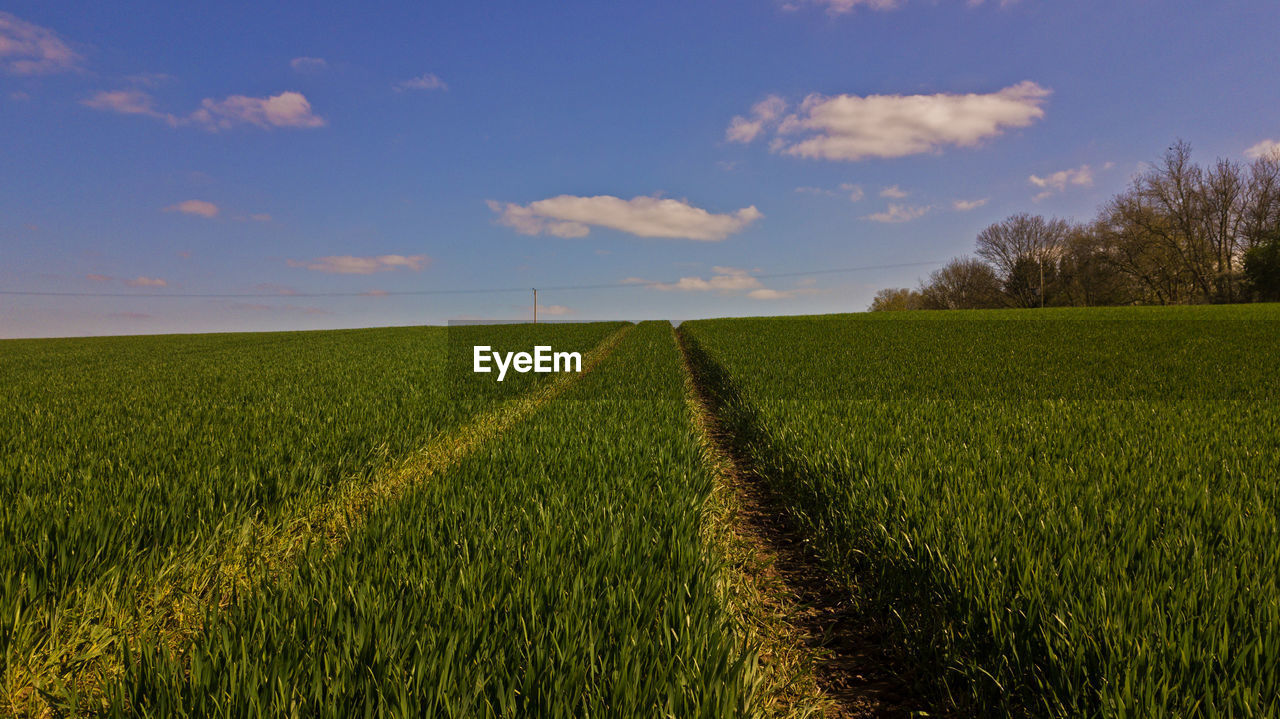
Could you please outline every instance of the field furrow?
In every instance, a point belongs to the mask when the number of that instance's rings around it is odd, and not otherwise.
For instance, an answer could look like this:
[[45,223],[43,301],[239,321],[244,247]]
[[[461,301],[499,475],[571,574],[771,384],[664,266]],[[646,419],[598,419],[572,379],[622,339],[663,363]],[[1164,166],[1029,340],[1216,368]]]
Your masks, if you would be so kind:
[[721,601],[721,559],[703,543],[703,516],[712,488],[697,435],[690,424],[680,357],[667,322],[639,325],[596,370],[523,422],[425,483],[408,485],[398,502],[377,505],[336,553],[313,547],[281,580],[257,587],[223,612],[209,612],[201,633],[176,648],[156,639],[143,643],[111,697],[114,707],[154,716],[203,715],[422,716],[607,716],[730,717],[754,712],[755,655],[737,636]]
[[1280,415],[1270,363],[1279,350],[1273,307],[1157,313],[929,314],[903,320],[850,316],[688,322],[681,327],[737,450],[747,456],[783,500],[786,513],[861,610],[892,627],[901,659],[915,668],[922,689],[947,700],[956,710],[987,716],[1270,716],[1280,713],[1280,588],[1279,517]]

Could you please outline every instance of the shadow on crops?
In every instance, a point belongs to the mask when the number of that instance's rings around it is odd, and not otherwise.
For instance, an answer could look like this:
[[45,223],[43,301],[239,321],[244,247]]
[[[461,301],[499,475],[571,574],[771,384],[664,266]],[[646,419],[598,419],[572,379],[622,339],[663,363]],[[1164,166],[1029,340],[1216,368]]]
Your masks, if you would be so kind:
[[[956,589],[943,583],[929,561],[927,547],[908,560],[878,552],[871,538],[875,517],[864,517],[855,537],[847,537],[848,517],[839,515],[841,506],[847,507],[839,493],[855,486],[852,478],[833,473],[833,468],[816,466],[798,453],[788,453],[777,438],[770,436],[759,414],[725,371],[683,327],[677,331],[687,351],[701,393],[716,416],[731,454],[747,470],[763,510],[771,514],[766,539],[780,555],[780,561],[808,565],[781,569],[787,583],[806,605],[816,605],[825,649],[844,655],[834,657],[827,670],[852,675],[824,677],[837,691],[848,683],[898,685],[888,690],[892,716],[905,716],[927,706],[929,716],[987,716],[998,706],[1000,715],[1034,716],[1038,702],[1033,695],[1007,691],[1009,687],[1036,686],[1036,678],[1013,676],[1011,666],[998,667],[1000,652],[995,642],[972,639],[992,636],[988,627],[956,625],[955,618],[976,616]],[[896,695],[903,687],[915,695],[911,698]]]

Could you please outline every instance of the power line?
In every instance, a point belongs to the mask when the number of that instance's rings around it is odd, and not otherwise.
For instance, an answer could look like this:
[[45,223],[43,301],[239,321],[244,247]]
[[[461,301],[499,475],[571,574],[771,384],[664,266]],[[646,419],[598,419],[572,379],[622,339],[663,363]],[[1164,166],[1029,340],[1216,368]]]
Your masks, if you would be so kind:
[[[466,294],[490,294],[523,293],[530,291],[528,287],[503,288],[436,289],[389,291],[334,292],[217,293],[171,293],[153,294],[133,292],[79,292],[0,290],[0,296],[82,297],[103,298],[119,297],[130,298],[197,298],[216,299],[289,298],[412,296]],[[942,261],[932,261],[843,268],[834,268],[782,273],[754,274],[749,276],[758,279],[771,279],[826,274],[850,273],[866,271],[940,265]],[[543,286],[541,291],[570,291],[639,288],[662,286],[677,284],[677,280],[668,282],[658,281],[646,281],[554,286]]]

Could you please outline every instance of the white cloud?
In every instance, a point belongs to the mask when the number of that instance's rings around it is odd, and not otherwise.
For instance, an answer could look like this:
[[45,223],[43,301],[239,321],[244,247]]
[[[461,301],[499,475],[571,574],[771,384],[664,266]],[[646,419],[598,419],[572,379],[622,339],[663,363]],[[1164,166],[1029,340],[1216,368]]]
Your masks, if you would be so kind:
[[867,220],[884,223],[904,223],[920,218],[929,212],[931,208],[927,206],[914,206],[890,203],[886,211],[870,214],[862,218]]
[[1273,156],[1280,158],[1280,142],[1270,139],[1265,139],[1250,147],[1244,152],[1245,156],[1251,159],[1256,159]]
[[0,66],[8,73],[18,75],[37,75],[78,70],[82,58],[51,30],[22,20],[9,13],[0,11]]
[[1028,180],[1031,185],[1044,189],[1032,199],[1037,202],[1055,194],[1065,191],[1070,186],[1091,187],[1094,179],[1092,168],[1086,164],[1079,167],[1055,172],[1043,177],[1035,175],[1030,175]]
[[86,278],[92,281],[99,282],[108,282],[113,281],[114,277],[94,273],[86,274]]
[[638,236],[713,241],[718,241],[742,230],[763,216],[753,205],[731,213],[717,214],[692,206],[688,201],[645,196],[635,197],[629,200],[607,195],[587,197],[562,195],[522,205],[488,201],[489,208],[499,214],[498,222],[523,234],[536,235],[545,233],[561,237],[580,237],[588,235],[591,226],[605,227]]
[[394,85],[394,89],[398,91],[413,90],[447,90],[448,86],[443,80],[433,73],[427,73],[420,76],[399,82]]
[[[574,310],[568,306],[560,305],[546,305],[538,304],[537,311],[540,316],[561,316],[573,314]],[[532,305],[521,308],[527,313],[532,312]]]
[[989,202],[989,198],[982,198],[974,200],[956,200],[952,202],[953,209],[960,212],[967,212],[985,205]]
[[255,213],[250,215],[249,214],[249,219],[254,221],[263,222],[268,222],[272,221],[272,216],[267,213]]
[[155,110],[153,98],[146,92],[134,89],[111,91],[101,91],[86,99],[81,101],[82,104],[94,109],[110,111],[122,114],[132,114],[143,115],[163,119],[172,124],[176,124],[177,118]]
[[164,279],[140,276],[134,279],[125,281],[127,285],[133,287],[166,287],[167,283]]
[[749,298],[763,300],[789,299],[794,297],[800,292],[797,290],[791,290],[787,291],[764,288],[750,291],[747,295]]
[[[788,0],[781,5],[783,10],[790,11],[799,10],[805,3],[824,7],[828,14],[834,16],[850,13],[860,6],[871,10],[882,11],[898,9],[905,4],[905,0]],[[966,0],[966,5],[970,7],[976,7],[984,4],[984,0]],[[1000,0],[999,4],[1002,8],[1014,4],[1019,0]]]
[[810,186],[795,187],[795,193],[821,195],[830,196],[834,196],[835,192],[831,190],[823,188]]
[[278,127],[285,128],[312,128],[324,126],[326,122],[323,118],[313,113],[310,103],[302,93],[287,91],[276,95],[262,98],[234,95],[218,101],[208,98],[203,100],[200,108],[191,114],[190,121],[211,130],[225,129],[246,124],[266,129]]
[[310,72],[317,72],[328,68],[328,63],[322,58],[302,56],[294,58],[290,61],[290,66],[294,71],[303,73]]
[[237,302],[229,305],[231,309],[258,312],[278,311],[311,315],[330,315],[335,314],[330,310],[309,306],[288,305],[278,306],[263,304]]
[[162,209],[166,212],[177,212],[209,218],[213,218],[219,213],[220,209],[216,204],[207,201],[193,199],[180,202]]
[[[788,115],[777,123],[775,136],[770,145],[772,151],[799,157],[851,161],[873,158],[892,158],[939,151],[946,146],[974,146],[1011,128],[1027,127],[1044,116],[1043,103],[1051,92],[1029,80],[989,94],[879,95],[864,96],[849,95],[827,96],[812,94],[802,102],[796,113]],[[749,133],[739,130],[740,141],[747,142],[763,133]],[[762,129],[772,121],[759,117]]]
[[767,125],[773,124],[787,108],[786,102],[774,94],[753,105],[750,118],[735,115],[726,131],[726,140],[732,142],[749,143],[762,133]]
[[[890,10],[898,8],[903,4],[903,0],[807,0],[809,4],[818,5],[824,7],[827,13],[833,16],[852,12],[857,7],[865,7],[872,10]],[[783,4],[783,9],[790,11],[798,10],[804,0],[794,0]]]
[[312,128],[324,126],[327,121],[313,113],[309,101],[300,93],[289,91],[267,97],[229,96],[221,100],[204,99],[199,109],[184,117],[156,110],[154,100],[148,93],[135,89],[99,92],[80,102],[91,108],[123,114],[140,115],[161,119],[171,126],[193,125],[212,131],[231,128],[240,125],[250,125],[266,129],[277,128]]
[[758,289],[763,285],[745,269],[722,266],[714,266],[710,277],[706,279],[699,277],[683,277],[673,283],[651,283],[650,287],[657,290],[668,291],[712,291],[727,292]]
[[909,193],[901,188],[897,185],[893,185],[882,189],[878,196],[883,198],[900,199],[907,197]]
[[[850,183],[842,183],[838,186],[840,192],[848,193],[849,200],[852,202],[859,202],[864,198],[865,194],[861,186]],[[819,187],[808,186],[796,187],[794,192],[805,194],[810,194],[826,196],[834,196],[838,194],[837,191]]]
[[702,292],[715,292],[722,295],[731,295],[744,292],[748,298],[765,300],[787,299],[803,294],[812,294],[818,291],[807,285],[790,290],[778,290],[765,287],[755,275],[759,273],[759,269],[751,270],[725,266],[713,266],[710,277],[692,276],[682,277],[674,282],[655,282],[636,277],[627,277],[620,284],[646,285],[649,289],[661,291]]
[[287,260],[287,266],[334,274],[371,274],[378,272],[405,269],[418,272],[430,264],[431,259],[425,255],[404,256],[400,255],[387,255],[362,257],[348,256],[329,256],[308,260]]

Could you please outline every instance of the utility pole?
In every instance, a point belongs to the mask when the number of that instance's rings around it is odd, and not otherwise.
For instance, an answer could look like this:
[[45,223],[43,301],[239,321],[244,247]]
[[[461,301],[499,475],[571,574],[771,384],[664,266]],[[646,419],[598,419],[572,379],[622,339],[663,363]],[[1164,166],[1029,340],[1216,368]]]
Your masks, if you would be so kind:
[[532,288],[533,294],[533,323],[536,324],[537,322],[537,292],[536,288]]
[[1040,305],[1043,310],[1045,305],[1044,284],[1044,279],[1043,256],[1041,256],[1040,259]]

